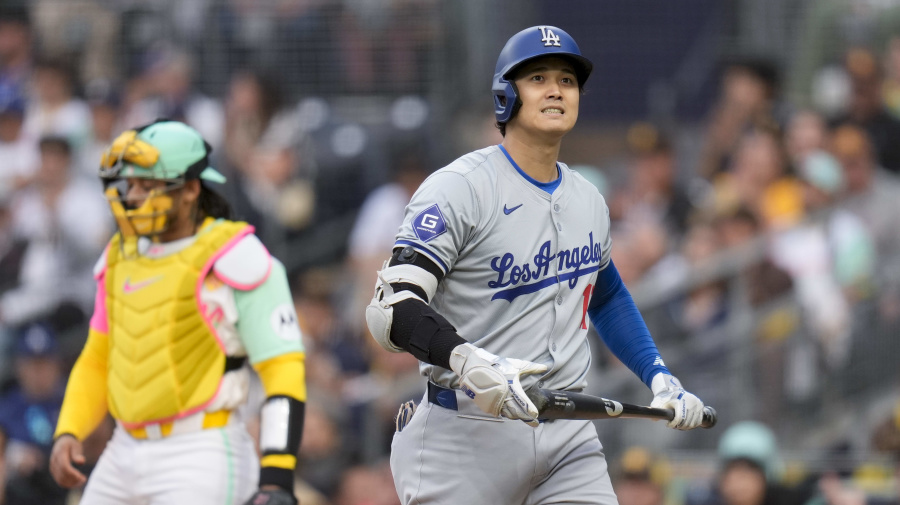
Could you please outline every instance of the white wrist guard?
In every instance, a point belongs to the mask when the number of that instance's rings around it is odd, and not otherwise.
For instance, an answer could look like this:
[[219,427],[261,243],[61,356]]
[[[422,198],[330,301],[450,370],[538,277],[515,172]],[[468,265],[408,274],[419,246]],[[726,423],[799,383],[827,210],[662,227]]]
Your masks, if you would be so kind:
[[520,382],[520,376],[547,372],[547,366],[523,360],[499,357],[467,342],[454,348],[449,359],[451,369],[460,376],[460,388],[484,412],[495,417],[503,416],[509,419],[520,419],[532,426],[537,426],[538,410],[524,392]]
[[667,389],[683,389],[683,388],[679,380],[675,377],[671,375],[660,372],[651,379],[651,390],[655,396]]
[[264,455],[273,454],[296,454],[301,440],[303,423],[305,412],[305,404],[291,397],[279,395],[268,397],[262,407],[260,414],[260,437],[259,442],[260,450]]
[[449,360],[451,370],[461,376],[463,372],[463,368],[470,354],[474,353],[478,350],[482,351],[483,355],[488,355],[491,357],[485,356],[487,360],[496,359],[496,356],[473,345],[473,344],[468,343],[457,346],[451,353]]
[[499,417],[502,405],[507,395],[508,387],[507,379],[493,364],[498,362],[498,357],[467,342],[454,348],[449,359],[451,369],[460,376],[460,387],[476,404],[484,412],[495,417]]

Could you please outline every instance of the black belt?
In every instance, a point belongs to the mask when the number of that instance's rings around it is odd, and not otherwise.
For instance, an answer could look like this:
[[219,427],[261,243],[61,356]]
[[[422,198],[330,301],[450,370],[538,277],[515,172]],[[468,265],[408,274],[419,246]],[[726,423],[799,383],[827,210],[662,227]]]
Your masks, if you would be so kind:
[[430,381],[427,384],[427,391],[428,401],[439,406],[452,410],[458,410],[458,405],[455,390],[442,387]]

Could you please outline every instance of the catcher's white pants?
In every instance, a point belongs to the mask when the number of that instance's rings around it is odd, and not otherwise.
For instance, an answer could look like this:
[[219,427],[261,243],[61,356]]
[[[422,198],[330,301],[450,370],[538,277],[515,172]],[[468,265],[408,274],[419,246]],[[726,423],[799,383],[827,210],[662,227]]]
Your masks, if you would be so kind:
[[243,423],[234,423],[221,428],[203,430],[156,440],[136,440],[118,426],[91,474],[80,505],[242,505],[256,491],[258,479],[259,465],[253,442]]
[[607,463],[594,425],[589,421],[566,420],[542,423],[535,429],[518,420],[498,420],[486,417],[461,403],[459,412],[429,403],[426,398],[419,406],[409,423],[393,437],[390,462],[396,489],[403,505],[467,504],[514,505],[575,504],[618,505],[608,473]]

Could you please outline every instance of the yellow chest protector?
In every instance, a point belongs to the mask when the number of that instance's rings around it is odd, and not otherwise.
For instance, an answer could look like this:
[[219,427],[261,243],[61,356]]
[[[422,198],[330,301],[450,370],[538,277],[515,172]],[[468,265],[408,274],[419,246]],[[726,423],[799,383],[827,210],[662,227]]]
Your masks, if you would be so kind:
[[245,223],[207,219],[194,243],[181,251],[161,258],[141,256],[124,258],[118,233],[112,240],[107,252],[107,268],[105,281],[109,327],[108,398],[110,413],[128,428],[181,417],[201,410],[214,398],[225,370],[225,353],[218,339],[204,318],[199,295],[202,282],[225,245],[253,230]]

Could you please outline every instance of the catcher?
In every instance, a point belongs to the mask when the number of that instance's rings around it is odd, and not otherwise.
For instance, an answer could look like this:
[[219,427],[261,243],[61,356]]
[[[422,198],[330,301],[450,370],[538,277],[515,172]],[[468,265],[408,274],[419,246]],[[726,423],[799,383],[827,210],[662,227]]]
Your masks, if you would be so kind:
[[[210,147],[193,128],[176,121],[160,121],[120,134],[102,157],[100,174],[118,229],[94,269],[97,293],[87,341],[70,375],[51,453],[51,473],[64,488],[86,484],[82,505],[238,504],[242,503],[297,504],[293,494],[294,471],[305,413],[304,348],[283,264],[271,256],[247,223],[231,221],[229,204],[206,184],[226,179],[209,165]],[[247,401],[250,373],[247,360],[260,376],[266,395],[260,418],[260,461],[254,443],[236,409]],[[77,468],[84,461],[82,442],[109,412],[116,421],[116,429],[89,480]]]

